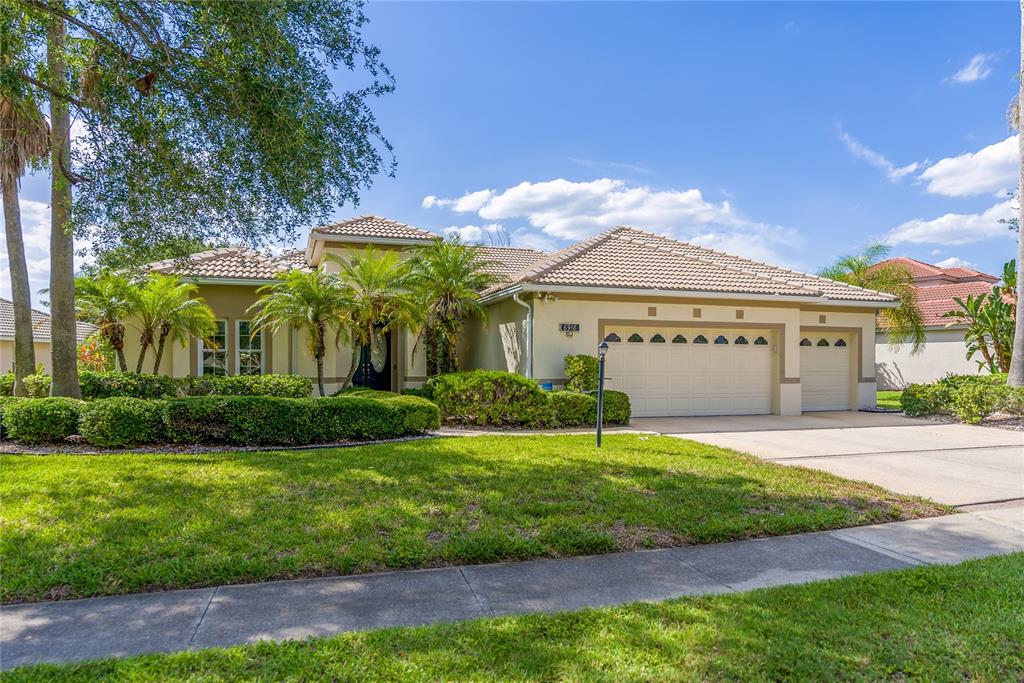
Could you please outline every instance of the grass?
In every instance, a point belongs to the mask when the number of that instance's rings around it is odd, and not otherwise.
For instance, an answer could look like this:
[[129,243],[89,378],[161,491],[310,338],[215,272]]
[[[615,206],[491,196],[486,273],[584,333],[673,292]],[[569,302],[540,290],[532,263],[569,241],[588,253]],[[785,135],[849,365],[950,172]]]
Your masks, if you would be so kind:
[[13,455],[0,457],[0,599],[5,602],[45,600],[308,576],[357,573],[393,568],[432,566],[694,544],[842,527],[947,513],[949,508],[817,471],[771,464],[730,450],[672,438],[609,434],[601,451],[586,436],[531,436],[457,437],[333,450],[199,454]]
[[42,665],[15,670],[0,678],[9,683],[53,681],[232,680],[358,680],[362,681],[515,680],[689,681],[694,680],[778,681],[783,680],[948,680],[1007,681],[1024,679],[1024,553],[977,560],[954,566],[935,566],[750,592],[590,610],[551,616],[535,615],[355,633],[324,639],[257,644],[231,648],[97,661],[66,666]]
[[877,391],[877,407],[882,408],[896,410],[902,410],[900,402],[902,391]]

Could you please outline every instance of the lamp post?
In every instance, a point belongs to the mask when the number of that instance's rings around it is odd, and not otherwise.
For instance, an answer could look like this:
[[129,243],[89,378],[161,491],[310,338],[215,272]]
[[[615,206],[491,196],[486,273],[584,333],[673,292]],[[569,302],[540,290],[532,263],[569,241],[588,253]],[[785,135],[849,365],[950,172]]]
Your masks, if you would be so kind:
[[597,405],[596,432],[596,445],[599,449],[602,444],[603,406],[603,396],[605,373],[605,362],[606,356],[609,346],[607,341],[602,340],[598,346],[598,382]]

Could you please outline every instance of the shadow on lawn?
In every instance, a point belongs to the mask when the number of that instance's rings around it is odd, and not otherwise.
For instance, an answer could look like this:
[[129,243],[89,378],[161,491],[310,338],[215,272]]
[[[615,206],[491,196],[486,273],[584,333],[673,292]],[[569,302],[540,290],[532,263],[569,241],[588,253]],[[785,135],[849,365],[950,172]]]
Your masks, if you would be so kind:
[[586,437],[455,438],[338,450],[205,455],[27,456],[5,460],[2,600],[51,599],[306,576],[358,573],[389,568],[420,567],[703,543],[841,527],[942,513],[942,508],[908,501],[870,485],[848,482],[825,473],[773,465],[713,447],[673,440],[610,436],[607,449],[597,454]]

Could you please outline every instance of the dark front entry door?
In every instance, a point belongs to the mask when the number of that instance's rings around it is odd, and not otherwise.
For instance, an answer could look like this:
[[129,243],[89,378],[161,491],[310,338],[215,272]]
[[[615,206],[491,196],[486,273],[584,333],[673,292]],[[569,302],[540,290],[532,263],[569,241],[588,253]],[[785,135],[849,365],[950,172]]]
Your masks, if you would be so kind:
[[391,356],[391,333],[387,332],[383,337],[383,358],[378,354],[378,361],[379,371],[374,366],[374,357],[370,345],[364,345],[361,351],[359,365],[353,378],[353,385],[374,389],[388,391],[392,390],[391,371],[393,360]]

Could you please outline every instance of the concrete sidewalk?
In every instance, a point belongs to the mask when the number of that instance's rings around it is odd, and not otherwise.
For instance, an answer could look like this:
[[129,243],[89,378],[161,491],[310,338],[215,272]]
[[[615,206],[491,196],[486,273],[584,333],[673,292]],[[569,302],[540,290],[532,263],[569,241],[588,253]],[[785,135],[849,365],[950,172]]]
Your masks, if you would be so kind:
[[296,639],[378,627],[425,624],[515,613],[549,612],[789,584],[933,563],[951,563],[996,554],[1024,551],[1024,507],[1004,507],[944,517],[816,533],[671,549],[595,556],[266,583],[79,600],[3,606],[0,610],[0,667],[6,669],[28,664],[225,646],[264,640]]

